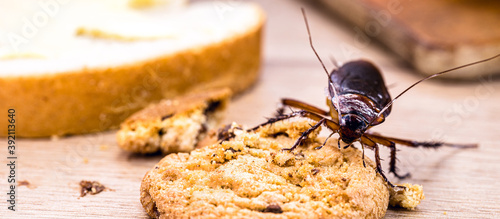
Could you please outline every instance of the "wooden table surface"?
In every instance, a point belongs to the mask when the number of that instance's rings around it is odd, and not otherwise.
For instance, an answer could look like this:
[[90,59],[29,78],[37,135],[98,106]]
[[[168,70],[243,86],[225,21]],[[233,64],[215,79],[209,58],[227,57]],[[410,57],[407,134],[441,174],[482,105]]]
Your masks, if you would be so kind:
[[[386,218],[494,218],[500,216],[500,129],[497,123],[500,118],[500,81],[492,77],[484,77],[470,82],[432,80],[419,85],[396,102],[389,119],[372,130],[388,135],[418,140],[444,140],[452,142],[479,143],[479,148],[466,150],[447,148],[436,150],[416,149],[401,147],[398,155],[400,172],[411,172],[412,177],[401,181],[423,185],[426,198],[414,211],[389,209]],[[18,186],[16,212],[7,211],[7,151],[2,149],[0,179],[1,197],[0,218],[20,218],[43,217],[51,218],[88,217],[147,218],[139,200],[139,188],[142,177],[162,156],[139,156],[125,152],[118,148],[115,139],[115,131],[56,139],[22,139],[17,141],[17,181],[26,180],[31,186]],[[306,7],[315,45],[320,55],[329,69],[333,68],[330,56],[343,63],[358,58],[370,59],[381,69],[393,96],[421,77],[399,59],[375,42],[359,44],[354,27],[337,19],[320,6],[301,1],[276,0],[272,1],[258,0],[268,14],[264,44],[264,58],[260,80],[253,88],[234,98],[229,108],[226,122],[234,121],[250,126],[257,124],[273,113],[281,96],[303,100],[326,109],[324,104],[326,81],[325,74],[309,46],[306,31],[300,11],[301,6]],[[79,184],[80,180],[95,180],[112,189],[96,195],[79,196]],[[387,171],[388,150],[384,150],[384,166]],[[367,152],[371,158],[373,153]]]

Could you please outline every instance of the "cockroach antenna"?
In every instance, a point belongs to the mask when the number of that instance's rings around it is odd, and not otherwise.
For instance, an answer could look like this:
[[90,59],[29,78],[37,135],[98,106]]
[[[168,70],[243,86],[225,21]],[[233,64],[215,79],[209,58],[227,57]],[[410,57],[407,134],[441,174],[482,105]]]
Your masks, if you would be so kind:
[[[332,97],[332,102],[335,106],[337,109],[339,117],[340,117],[341,113],[340,112],[340,103],[337,98],[337,92],[331,80],[330,75],[328,71],[320,57],[314,47],[312,39],[308,22],[305,10],[306,9],[302,8],[301,9],[306,27],[308,35],[310,46],[312,49],[317,58],[321,64],[328,78],[329,84],[329,88],[330,86],[333,93],[334,93],[334,97]],[[338,69],[337,65],[336,66]]]
[[407,92],[415,86],[420,83],[443,74],[457,70],[478,64],[489,61],[494,59],[500,57],[500,54],[495,55],[495,56],[485,59],[474,62],[460,66],[456,67],[440,72],[433,74],[421,79],[410,86],[403,91],[394,98],[378,113],[376,118],[370,122],[369,126],[378,118],[390,107],[392,106],[396,99],[397,99]]
[[306,15],[305,10],[306,9],[302,8],[301,9],[305,23],[307,29],[310,45],[312,49],[322,66],[325,72],[329,79],[330,77],[330,75],[328,71],[320,57],[315,49],[315,46],[314,48],[313,43],[311,35],[309,26]]

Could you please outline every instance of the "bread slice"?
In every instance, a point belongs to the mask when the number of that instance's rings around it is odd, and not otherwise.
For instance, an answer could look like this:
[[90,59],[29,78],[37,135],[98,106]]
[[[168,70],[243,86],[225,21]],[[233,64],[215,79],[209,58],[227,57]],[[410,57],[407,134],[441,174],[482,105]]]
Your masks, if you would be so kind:
[[[260,65],[261,43],[261,34],[265,18],[262,10],[256,4],[244,2],[198,2],[185,6],[176,1],[133,1],[115,0],[99,1],[95,0],[55,1],[12,1],[0,0],[2,4],[11,6],[0,8],[0,98],[0,111],[6,112],[10,107],[16,111],[16,135],[23,137],[37,137],[95,132],[117,127],[128,116],[151,103],[166,98],[171,98],[191,91],[228,86],[235,94],[255,83]],[[7,120],[0,120],[0,136],[7,133]]]
[[148,154],[160,151],[164,153],[179,152],[189,152],[195,149],[195,147],[207,134],[211,130],[217,127],[222,119],[227,105],[229,101],[230,89],[226,88],[188,94],[173,99],[163,100],[157,104],[153,104],[135,113],[121,124],[121,128],[117,133],[117,141],[119,146],[125,150],[136,153]]

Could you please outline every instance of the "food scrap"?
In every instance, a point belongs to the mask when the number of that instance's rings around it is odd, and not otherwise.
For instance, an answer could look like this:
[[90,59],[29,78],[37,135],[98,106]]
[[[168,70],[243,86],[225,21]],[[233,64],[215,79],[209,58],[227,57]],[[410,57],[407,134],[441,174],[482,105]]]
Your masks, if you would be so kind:
[[425,198],[423,191],[423,187],[420,185],[415,185],[407,183],[399,185],[405,187],[405,189],[390,189],[390,200],[389,202],[390,206],[397,207],[395,206],[413,210]]
[[80,193],[80,197],[83,197],[88,194],[94,195],[99,193],[105,190],[106,188],[105,186],[100,183],[96,181],[90,181],[82,180],[80,183],[81,188]]

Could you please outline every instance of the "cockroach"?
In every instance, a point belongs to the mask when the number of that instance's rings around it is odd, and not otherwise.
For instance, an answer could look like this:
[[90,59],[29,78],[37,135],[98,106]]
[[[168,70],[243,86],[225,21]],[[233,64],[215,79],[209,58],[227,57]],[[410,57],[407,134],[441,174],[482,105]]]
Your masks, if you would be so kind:
[[[401,179],[408,177],[409,173],[404,175],[398,174],[396,166],[396,144],[414,147],[435,148],[443,146],[462,148],[470,148],[477,147],[477,144],[455,144],[433,141],[416,141],[397,138],[371,133],[369,129],[384,122],[385,118],[389,115],[394,101],[419,83],[443,74],[462,68],[491,60],[500,56],[500,54],[490,58],[457,67],[428,76],[416,82],[392,99],[388,91],[383,78],[378,68],[370,62],[365,60],[351,61],[335,69],[329,73],[314,47],[305,12],[302,8],[302,12],[308,33],[310,46],[321,64],[328,77],[328,94],[327,99],[328,111],[294,99],[285,98],[281,99],[282,107],[287,106],[300,110],[288,114],[284,114],[283,108],[279,109],[276,116],[247,131],[253,131],[263,126],[294,117],[306,117],[316,122],[298,138],[292,147],[281,150],[292,151],[306,139],[311,132],[323,125],[332,131],[327,140],[335,133],[339,134],[338,145],[341,149],[341,141],[345,143],[344,149],[358,142],[362,145],[363,152],[363,163],[366,167],[364,160],[364,147],[368,148],[374,151],[376,166],[376,170],[391,187],[395,187],[387,178],[382,170],[379,152],[379,144],[390,148],[390,163],[389,172]],[[321,149],[326,142],[315,149]]]

